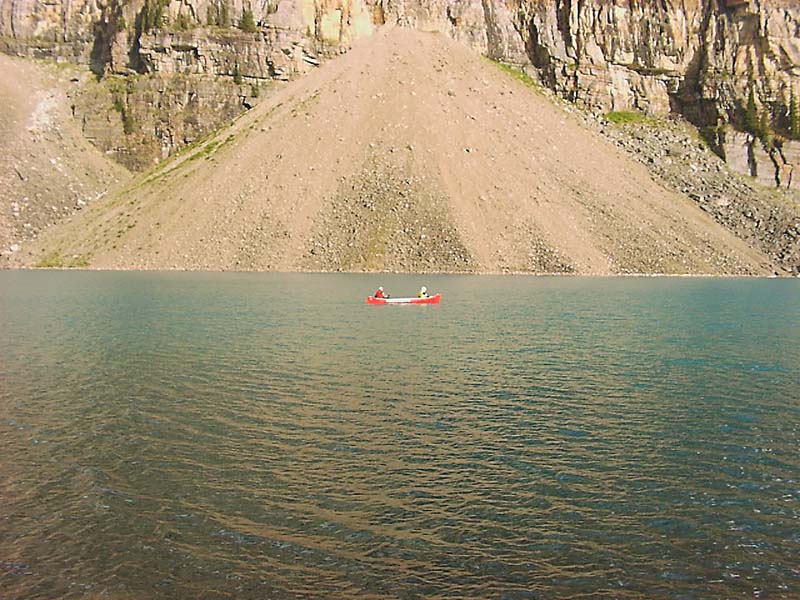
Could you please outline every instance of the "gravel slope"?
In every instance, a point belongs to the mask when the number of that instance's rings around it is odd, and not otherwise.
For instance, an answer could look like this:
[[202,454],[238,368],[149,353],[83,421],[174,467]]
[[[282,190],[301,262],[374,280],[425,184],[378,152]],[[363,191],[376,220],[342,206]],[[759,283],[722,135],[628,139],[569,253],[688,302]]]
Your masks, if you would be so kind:
[[3,150],[0,154],[0,267],[16,266],[31,259],[26,250],[44,229],[83,208],[119,183],[129,178],[127,171],[106,157],[86,140],[70,113],[70,103],[65,90],[74,83],[69,80],[90,76],[75,69],[14,58],[0,54],[0,138]]
[[289,84],[228,128],[149,173],[121,193],[102,200],[48,233],[27,260],[87,262],[94,268],[507,272],[603,274],[632,273],[705,274],[770,274],[777,268],[765,254],[732,235],[688,198],[655,182],[644,166],[547,97],[441,35],[389,28],[299,81]]

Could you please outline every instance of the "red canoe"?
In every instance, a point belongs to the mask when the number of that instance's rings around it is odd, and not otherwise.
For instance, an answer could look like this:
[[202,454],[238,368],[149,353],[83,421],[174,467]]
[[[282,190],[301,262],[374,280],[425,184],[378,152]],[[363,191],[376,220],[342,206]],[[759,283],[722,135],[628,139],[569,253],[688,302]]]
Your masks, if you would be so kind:
[[424,298],[415,297],[407,298],[376,298],[372,296],[368,296],[366,300],[367,304],[383,305],[388,304],[439,304],[441,300],[441,294],[438,293],[432,296]]

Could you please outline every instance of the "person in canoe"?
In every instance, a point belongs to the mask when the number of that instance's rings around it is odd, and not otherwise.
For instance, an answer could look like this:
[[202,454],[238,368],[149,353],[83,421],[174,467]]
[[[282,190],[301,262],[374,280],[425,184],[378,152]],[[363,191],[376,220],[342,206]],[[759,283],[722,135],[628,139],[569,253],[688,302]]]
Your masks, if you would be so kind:
[[428,296],[427,290],[426,286],[422,286],[418,294],[418,298],[427,298]]
[[381,285],[374,294],[374,298],[388,298],[389,294],[384,292],[384,289]]

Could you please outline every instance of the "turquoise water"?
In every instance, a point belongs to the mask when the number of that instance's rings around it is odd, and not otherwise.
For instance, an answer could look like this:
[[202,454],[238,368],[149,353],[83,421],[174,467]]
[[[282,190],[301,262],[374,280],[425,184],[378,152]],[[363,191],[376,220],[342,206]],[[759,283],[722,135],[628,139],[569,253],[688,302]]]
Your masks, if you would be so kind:
[[[0,598],[667,598],[796,597],[800,596],[800,284],[795,280],[546,278],[516,277],[0,272]],[[366,306],[363,298],[381,284],[396,296],[413,294],[421,284],[444,294],[441,306]]]

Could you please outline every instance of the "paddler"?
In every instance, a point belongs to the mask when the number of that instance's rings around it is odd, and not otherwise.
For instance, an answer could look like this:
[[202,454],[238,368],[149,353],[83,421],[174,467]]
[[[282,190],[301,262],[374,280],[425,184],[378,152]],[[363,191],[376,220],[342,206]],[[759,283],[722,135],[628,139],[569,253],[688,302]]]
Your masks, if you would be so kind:
[[427,290],[426,286],[422,286],[418,294],[418,298],[426,298],[428,297]]
[[375,299],[376,298],[387,298],[389,294],[384,294],[384,290],[382,286],[380,286],[374,294]]

